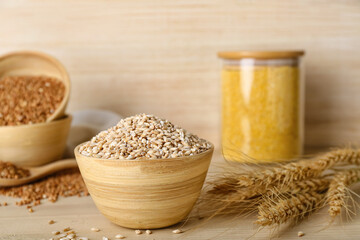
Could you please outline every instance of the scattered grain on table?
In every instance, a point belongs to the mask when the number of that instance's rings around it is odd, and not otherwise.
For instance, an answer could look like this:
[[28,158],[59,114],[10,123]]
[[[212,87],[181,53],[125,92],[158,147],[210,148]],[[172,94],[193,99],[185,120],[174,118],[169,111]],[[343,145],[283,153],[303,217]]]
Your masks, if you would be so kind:
[[115,237],[115,239],[125,239],[126,237],[120,234],[117,234]]
[[172,233],[177,234],[183,233],[184,232],[180,229],[176,229],[172,231]]
[[46,199],[51,202],[56,202],[59,197],[82,196],[88,196],[89,194],[86,187],[84,182],[78,169],[67,169],[69,170],[64,170],[33,183],[20,186],[12,187],[0,187],[0,195],[2,195],[16,198],[20,198],[22,199],[15,204],[19,206],[28,205],[34,203],[40,204],[42,199]]
[[298,237],[302,237],[306,234],[304,232],[300,231],[298,233]]

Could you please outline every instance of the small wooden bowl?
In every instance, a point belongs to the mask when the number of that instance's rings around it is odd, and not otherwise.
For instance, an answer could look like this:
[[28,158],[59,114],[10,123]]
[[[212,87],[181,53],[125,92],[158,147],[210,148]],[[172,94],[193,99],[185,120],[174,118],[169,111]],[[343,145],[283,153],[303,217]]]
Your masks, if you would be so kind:
[[38,166],[60,159],[65,151],[67,138],[70,128],[72,118],[69,114],[61,119],[50,122],[29,125],[9,126],[4,126],[0,127],[0,160],[2,161],[11,162],[17,165],[28,167]]
[[193,207],[201,191],[206,176],[213,152],[213,147],[205,152],[194,156],[174,158],[170,159],[142,160],[121,160],[103,159],[87,157],[79,153],[79,148],[82,144],[75,148],[75,156],[83,178],[90,193],[97,207],[104,216],[114,223],[124,227],[136,229],[150,229],[166,227],[178,223],[188,215]]
[[46,76],[55,78],[62,82],[65,86],[65,93],[64,97],[62,101],[58,107],[54,112],[46,121],[49,122],[61,118],[65,115],[65,110],[69,99],[70,89],[70,81],[69,76],[64,67],[58,60],[46,54],[38,52],[24,51],[20,51],[7,54],[0,57],[0,79],[5,76]]

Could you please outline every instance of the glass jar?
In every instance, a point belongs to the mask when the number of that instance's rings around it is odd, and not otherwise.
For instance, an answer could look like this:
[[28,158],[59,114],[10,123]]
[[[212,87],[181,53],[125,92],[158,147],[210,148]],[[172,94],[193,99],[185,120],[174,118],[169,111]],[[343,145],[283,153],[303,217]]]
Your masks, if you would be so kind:
[[303,146],[304,118],[304,74],[302,62],[303,51],[278,51],[274,52],[254,51],[243,51],[239,52],[221,52],[217,55],[223,59],[222,82],[222,149],[225,159],[234,161],[247,162],[251,161],[256,162],[279,161],[297,157],[302,154]]

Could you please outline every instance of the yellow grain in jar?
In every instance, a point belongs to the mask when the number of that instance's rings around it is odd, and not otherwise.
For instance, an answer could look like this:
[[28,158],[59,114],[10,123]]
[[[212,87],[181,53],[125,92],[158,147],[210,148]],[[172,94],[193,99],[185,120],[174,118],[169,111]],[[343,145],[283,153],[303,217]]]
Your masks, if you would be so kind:
[[302,154],[303,142],[303,85],[300,58],[304,52],[295,51],[293,52],[252,52],[220,53],[219,56],[225,59],[222,75],[222,149],[224,157],[228,160],[239,161],[279,161],[296,157]]

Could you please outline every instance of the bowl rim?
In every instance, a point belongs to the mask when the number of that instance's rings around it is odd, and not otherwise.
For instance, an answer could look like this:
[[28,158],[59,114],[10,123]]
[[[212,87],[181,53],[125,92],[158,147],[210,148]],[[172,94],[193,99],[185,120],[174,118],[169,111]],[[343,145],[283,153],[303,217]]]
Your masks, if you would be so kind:
[[201,153],[190,156],[185,156],[173,158],[169,158],[151,159],[148,158],[144,159],[135,159],[131,160],[125,159],[106,159],[94,157],[87,156],[83,155],[79,152],[79,147],[91,141],[87,141],[80,144],[75,147],[74,152],[76,160],[78,160],[78,156],[81,156],[81,158],[85,158],[89,160],[109,162],[133,163],[138,163],[147,162],[145,163],[153,162],[157,163],[160,162],[177,161],[187,159],[192,159],[197,158],[195,159],[201,158],[201,157],[213,152],[214,150],[214,144],[206,140],[211,146],[209,149]]
[[[64,65],[56,58],[49,54],[37,51],[23,50],[21,51],[16,51],[10,52],[0,56],[0,61],[2,61],[6,59],[7,58],[15,56],[27,56],[25,55],[36,56],[45,59],[54,64],[58,70],[64,74],[64,78],[63,81],[59,80],[59,81],[63,82],[64,80],[65,91],[64,96],[61,102],[57,108],[52,115],[48,116],[50,117],[45,121],[49,123],[53,121],[59,119],[53,119],[53,116],[55,116],[59,114],[62,110],[66,108],[66,106],[68,103],[70,95],[71,87],[71,83],[69,74]],[[47,120],[51,118],[51,121]]]
[[22,128],[37,127],[42,127],[46,125],[47,126],[58,124],[62,122],[71,121],[73,117],[72,116],[71,114],[65,114],[62,118],[56,119],[50,122],[44,122],[32,124],[26,124],[11,126],[0,126],[0,131],[6,129],[18,129]]

